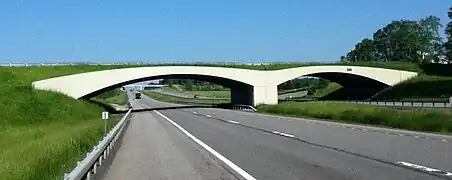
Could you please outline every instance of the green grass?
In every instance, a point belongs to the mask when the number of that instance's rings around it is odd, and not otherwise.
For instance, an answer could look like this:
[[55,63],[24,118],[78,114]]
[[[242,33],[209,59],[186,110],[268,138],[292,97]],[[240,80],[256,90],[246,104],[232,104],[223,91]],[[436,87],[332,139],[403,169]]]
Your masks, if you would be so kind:
[[440,109],[423,109],[401,110],[383,107],[379,107],[372,105],[335,102],[284,102],[277,105],[261,105],[257,106],[258,113],[259,112],[299,117],[308,117],[340,121],[352,123],[366,124],[418,131],[452,133],[452,118],[450,109],[446,110]]
[[226,98],[230,98],[230,91],[181,91],[173,87],[164,86],[162,89],[164,92],[175,93],[183,94],[188,96],[199,95],[197,96],[207,97]]
[[121,89],[114,89],[102,94],[94,98],[98,100],[98,101],[102,101],[105,103],[110,103],[114,104],[123,105],[127,103],[127,96],[125,92],[120,90]]
[[224,103],[228,103],[231,101],[227,100],[211,100],[195,99],[183,98],[171,96],[157,92],[153,91],[142,91],[144,94],[152,98],[160,101],[174,103],[179,104],[198,105],[210,105]]
[[342,86],[336,83],[332,82],[331,82],[324,88],[314,90],[316,91],[309,97],[323,97],[341,88],[342,88]]
[[32,81],[63,75],[82,72],[94,69],[96,67],[82,68],[58,67],[32,67],[0,68],[0,163],[0,178],[5,179],[59,179],[68,168],[73,166],[76,160],[97,142],[101,135],[103,125],[100,116],[103,109],[96,105],[86,102],[73,99],[62,94],[32,89],[30,85]]
[[[80,160],[87,151],[89,149],[96,144],[104,132],[104,122],[99,118],[93,119],[85,119],[78,121],[59,121],[33,126],[21,126],[4,128],[0,133],[0,163],[0,176],[3,179],[19,180],[28,179],[38,180],[43,179],[61,179],[63,173],[68,172],[72,169],[76,161]],[[112,116],[108,121],[109,129],[113,127],[120,118],[119,116]]]
[[423,74],[416,77],[386,89],[382,91],[375,95],[372,99],[376,100],[393,99],[413,99],[418,98],[422,99],[429,98],[442,98],[446,99],[452,96],[452,77],[436,76],[430,76]]

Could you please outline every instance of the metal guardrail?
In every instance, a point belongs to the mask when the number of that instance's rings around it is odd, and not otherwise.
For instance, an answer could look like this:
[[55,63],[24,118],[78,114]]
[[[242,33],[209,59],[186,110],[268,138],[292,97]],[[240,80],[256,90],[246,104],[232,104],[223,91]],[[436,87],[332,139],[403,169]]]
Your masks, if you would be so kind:
[[252,111],[257,112],[257,108],[256,110],[253,106],[249,105],[242,105],[234,104],[232,108],[233,109],[239,110]]
[[451,103],[447,102],[437,102],[409,101],[347,101],[350,102],[354,102],[358,104],[367,104],[380,106],[393,107],[402,107],[421,108],[449,108],[451,107]]
[[347,100],[343,101],[329,100],[323,100],[304,98],[306,99],[300,99],[282,100],[285,101],[306,102],[346,102],[360,104],[367,104],[380,106],[393,107],[401,107],[420,108],[450,108],[452,103],[448,102],[444,102],[424,101],[373,101],[359,101]]
[[76,167],[69,173],[64,175],[64,180],[79,180],[83,179],[90,180],[94,174],[96,174],[97,170],[97,166],[101,166],[103,160],[105,160],[110,153],[115,144],[119,137],[122,133],[125,125],[129,119],[129,115],[131,114],[132,109],[129,109],[127,113],[123,117],[107,135],[100,141],[98,145],[94,146],[93,150],[87,153],[85,158],[81,161],[78,161]]

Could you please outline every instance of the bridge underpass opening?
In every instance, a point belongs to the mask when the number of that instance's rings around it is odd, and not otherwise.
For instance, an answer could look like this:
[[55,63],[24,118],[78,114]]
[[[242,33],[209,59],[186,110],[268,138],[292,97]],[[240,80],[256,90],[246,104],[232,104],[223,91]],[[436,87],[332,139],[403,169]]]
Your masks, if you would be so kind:
[[303,76],[290,80],[278,85],[279,100],[289,100],[290,97],[295,98],[305,97],[306,98],[314,98],[322,100],[365,100],[377,93],[390,86],[370,78],[353,74],[341,73],[316,73]]
[[[146,85],[141,82],[147,82],[151,81],[162,80],[157,84],[162,85],[162,83],[168,87],[169,83],[164,81],[171,80],[174,88],[177,84],[177,80],[183,80],[194,81],[207,82],[211,85],[214,85],[224,87],[225,91],[228,91],[228,98],[224,97],[202,97],[198,95],[200,99],[195,99],[193,95],[191,101],[189,97],[190,93],[186,94],[186,99],[192,102],[196,101],[203,102],[207,105],[217,104],[222,103],[228,103],[244,105],[254,105],[254,89],[251,85],[237,81],[229,79],[219,77],[200,75],[174,74],[170,74],[172,75],[154,76],[137,79],[125,82],[122,82],[112,86],[98,90],[82,97],[81,99],[89,99],[98,96],[115,89],[119,89],[125,86],[133,86],[139,83],[142,85]],[[162,89],[155,87],[151,87],[153,93],[157,93]],[[169,94],[177,96],[174,92],[164,92],[163,90],[162,94],[170,95]],[[179,87],[183,86],[183,90],[185,90],[186,84],[179,84]],[[155,82],[149,85],[156,86]],[[181,99],[183,94],[178,94]],[[144,87],[140,90],[144,90]]]

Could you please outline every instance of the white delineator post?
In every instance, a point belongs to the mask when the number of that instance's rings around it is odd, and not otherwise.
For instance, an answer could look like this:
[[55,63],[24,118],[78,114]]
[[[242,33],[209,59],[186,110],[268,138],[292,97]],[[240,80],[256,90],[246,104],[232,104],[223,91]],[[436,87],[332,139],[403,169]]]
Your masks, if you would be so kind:
[[109,116],[108,112],[102,112],[102,118],[104,121],[104,129],[105,137],[107,134],[107,121],[109,117]]

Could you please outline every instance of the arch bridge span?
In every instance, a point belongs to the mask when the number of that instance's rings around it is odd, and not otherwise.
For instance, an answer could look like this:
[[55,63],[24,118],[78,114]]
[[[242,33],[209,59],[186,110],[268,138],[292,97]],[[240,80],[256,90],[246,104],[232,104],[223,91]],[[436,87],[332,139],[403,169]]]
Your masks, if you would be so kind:
[[157,67],[145,67],[114,69],[69,75],[36,81],[32,83],[33,87],[37,89],[44,90],[56,91],[77,99],[82,98],[86,98],[94,96],[110,89],[137,82],[148,80],[166,78],[185,78],[202,80],[225,86],[231,88],[231,102],[237,104],[245,104],[255,106],[259,104],[278,104],[278,98],[277,85],[301,76],[314,76],[327,79],[338,83],[346,87],[373,86],[381,88],[392,86],[400,82],[412,78],[418,73],[405,71],[378,68],[354,66],[311,66],[269,71],[264,71],[232,68],[218,67],[182,66],[159,66]]

